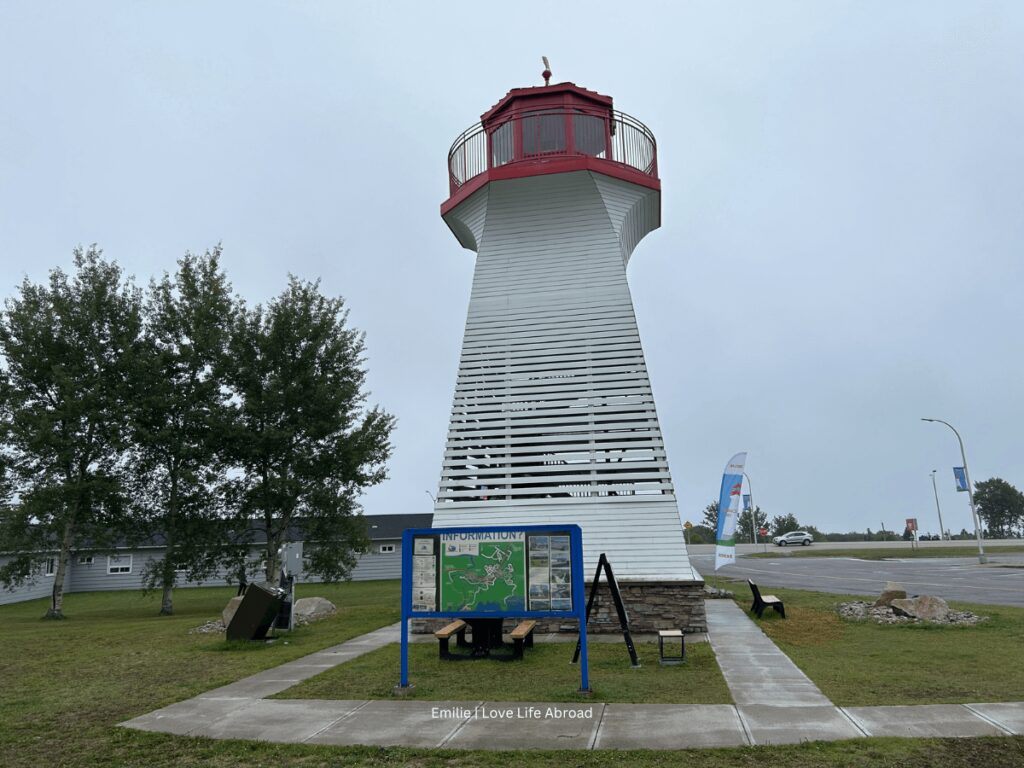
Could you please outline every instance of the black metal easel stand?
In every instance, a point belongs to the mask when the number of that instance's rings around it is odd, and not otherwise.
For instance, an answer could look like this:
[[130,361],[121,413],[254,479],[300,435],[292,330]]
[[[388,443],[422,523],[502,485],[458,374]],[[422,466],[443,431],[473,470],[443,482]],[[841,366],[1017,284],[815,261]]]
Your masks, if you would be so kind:
[[[596,604],[599,580],[603,570],[616,608],[625,643],[631,659],[631,666],[637,668],[641,667],[630,632],[628,615],[624,606],[617,583],[605,553],[601,553],[586,608],[586,620],[588,624],[593,608]],[[581,642],[578,638],[572,662],[577,663],[581,650]]]

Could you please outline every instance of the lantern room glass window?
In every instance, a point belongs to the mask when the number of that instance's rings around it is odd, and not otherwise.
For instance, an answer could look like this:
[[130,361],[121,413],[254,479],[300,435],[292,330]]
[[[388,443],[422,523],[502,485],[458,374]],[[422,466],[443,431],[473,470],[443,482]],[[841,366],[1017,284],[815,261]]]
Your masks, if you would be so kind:
[[498,167],[511,162],[514,158],[514,142],[513,125],[512,121],[507,121],[499,127],[491,132],[490,137],[491,143],[492,167]]
[[607,158],[606,119],[592,115],[577,113],[573,115],[573,127],[575,143],[575,149],[578,153],[600,158]]
[[566,151],[566,120],[565,115],[558,112],[534,112],[525,114],[521,122],[522,129],[523,155],[527,156]]

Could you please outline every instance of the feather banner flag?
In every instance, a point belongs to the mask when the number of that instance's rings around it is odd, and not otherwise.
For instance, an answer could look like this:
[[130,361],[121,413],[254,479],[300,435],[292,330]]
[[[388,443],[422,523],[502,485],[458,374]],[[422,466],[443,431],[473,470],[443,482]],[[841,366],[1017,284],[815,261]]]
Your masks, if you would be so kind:
[[728,463],[723,475],[718,506],[718,521],[716,537],[715,570],[735,562],[735,533],[742,492],[742,484],[746,455],[745,451],[733,456]]

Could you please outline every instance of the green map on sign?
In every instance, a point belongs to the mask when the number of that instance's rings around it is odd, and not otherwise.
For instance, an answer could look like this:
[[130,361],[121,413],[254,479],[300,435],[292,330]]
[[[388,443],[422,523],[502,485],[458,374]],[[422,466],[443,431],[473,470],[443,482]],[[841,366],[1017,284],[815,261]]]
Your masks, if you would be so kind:
[[510,541],[492,542],[482,541],[472,547],[475,553],[442,545],[441,565],[441,611],[524,611],[526,606],[526,562],[524,541]]

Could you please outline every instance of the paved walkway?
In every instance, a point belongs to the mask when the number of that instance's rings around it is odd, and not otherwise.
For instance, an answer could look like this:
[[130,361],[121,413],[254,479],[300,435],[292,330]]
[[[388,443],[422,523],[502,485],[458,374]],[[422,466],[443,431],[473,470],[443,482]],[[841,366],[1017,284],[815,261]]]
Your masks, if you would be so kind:
[[387,644],[399,642],[399,624],[392,625],[120,724],[135,729],[214,738],[254,739],[293,743],[497,749],[672,749],[790,743],[876,736],[937,736],[1024,735],[1024,702],[989,704],[836,708],[730,599],[706,601],[710,640],[736,705],[577,704],[382,700],[275,700],[266,698],[332,667]]

